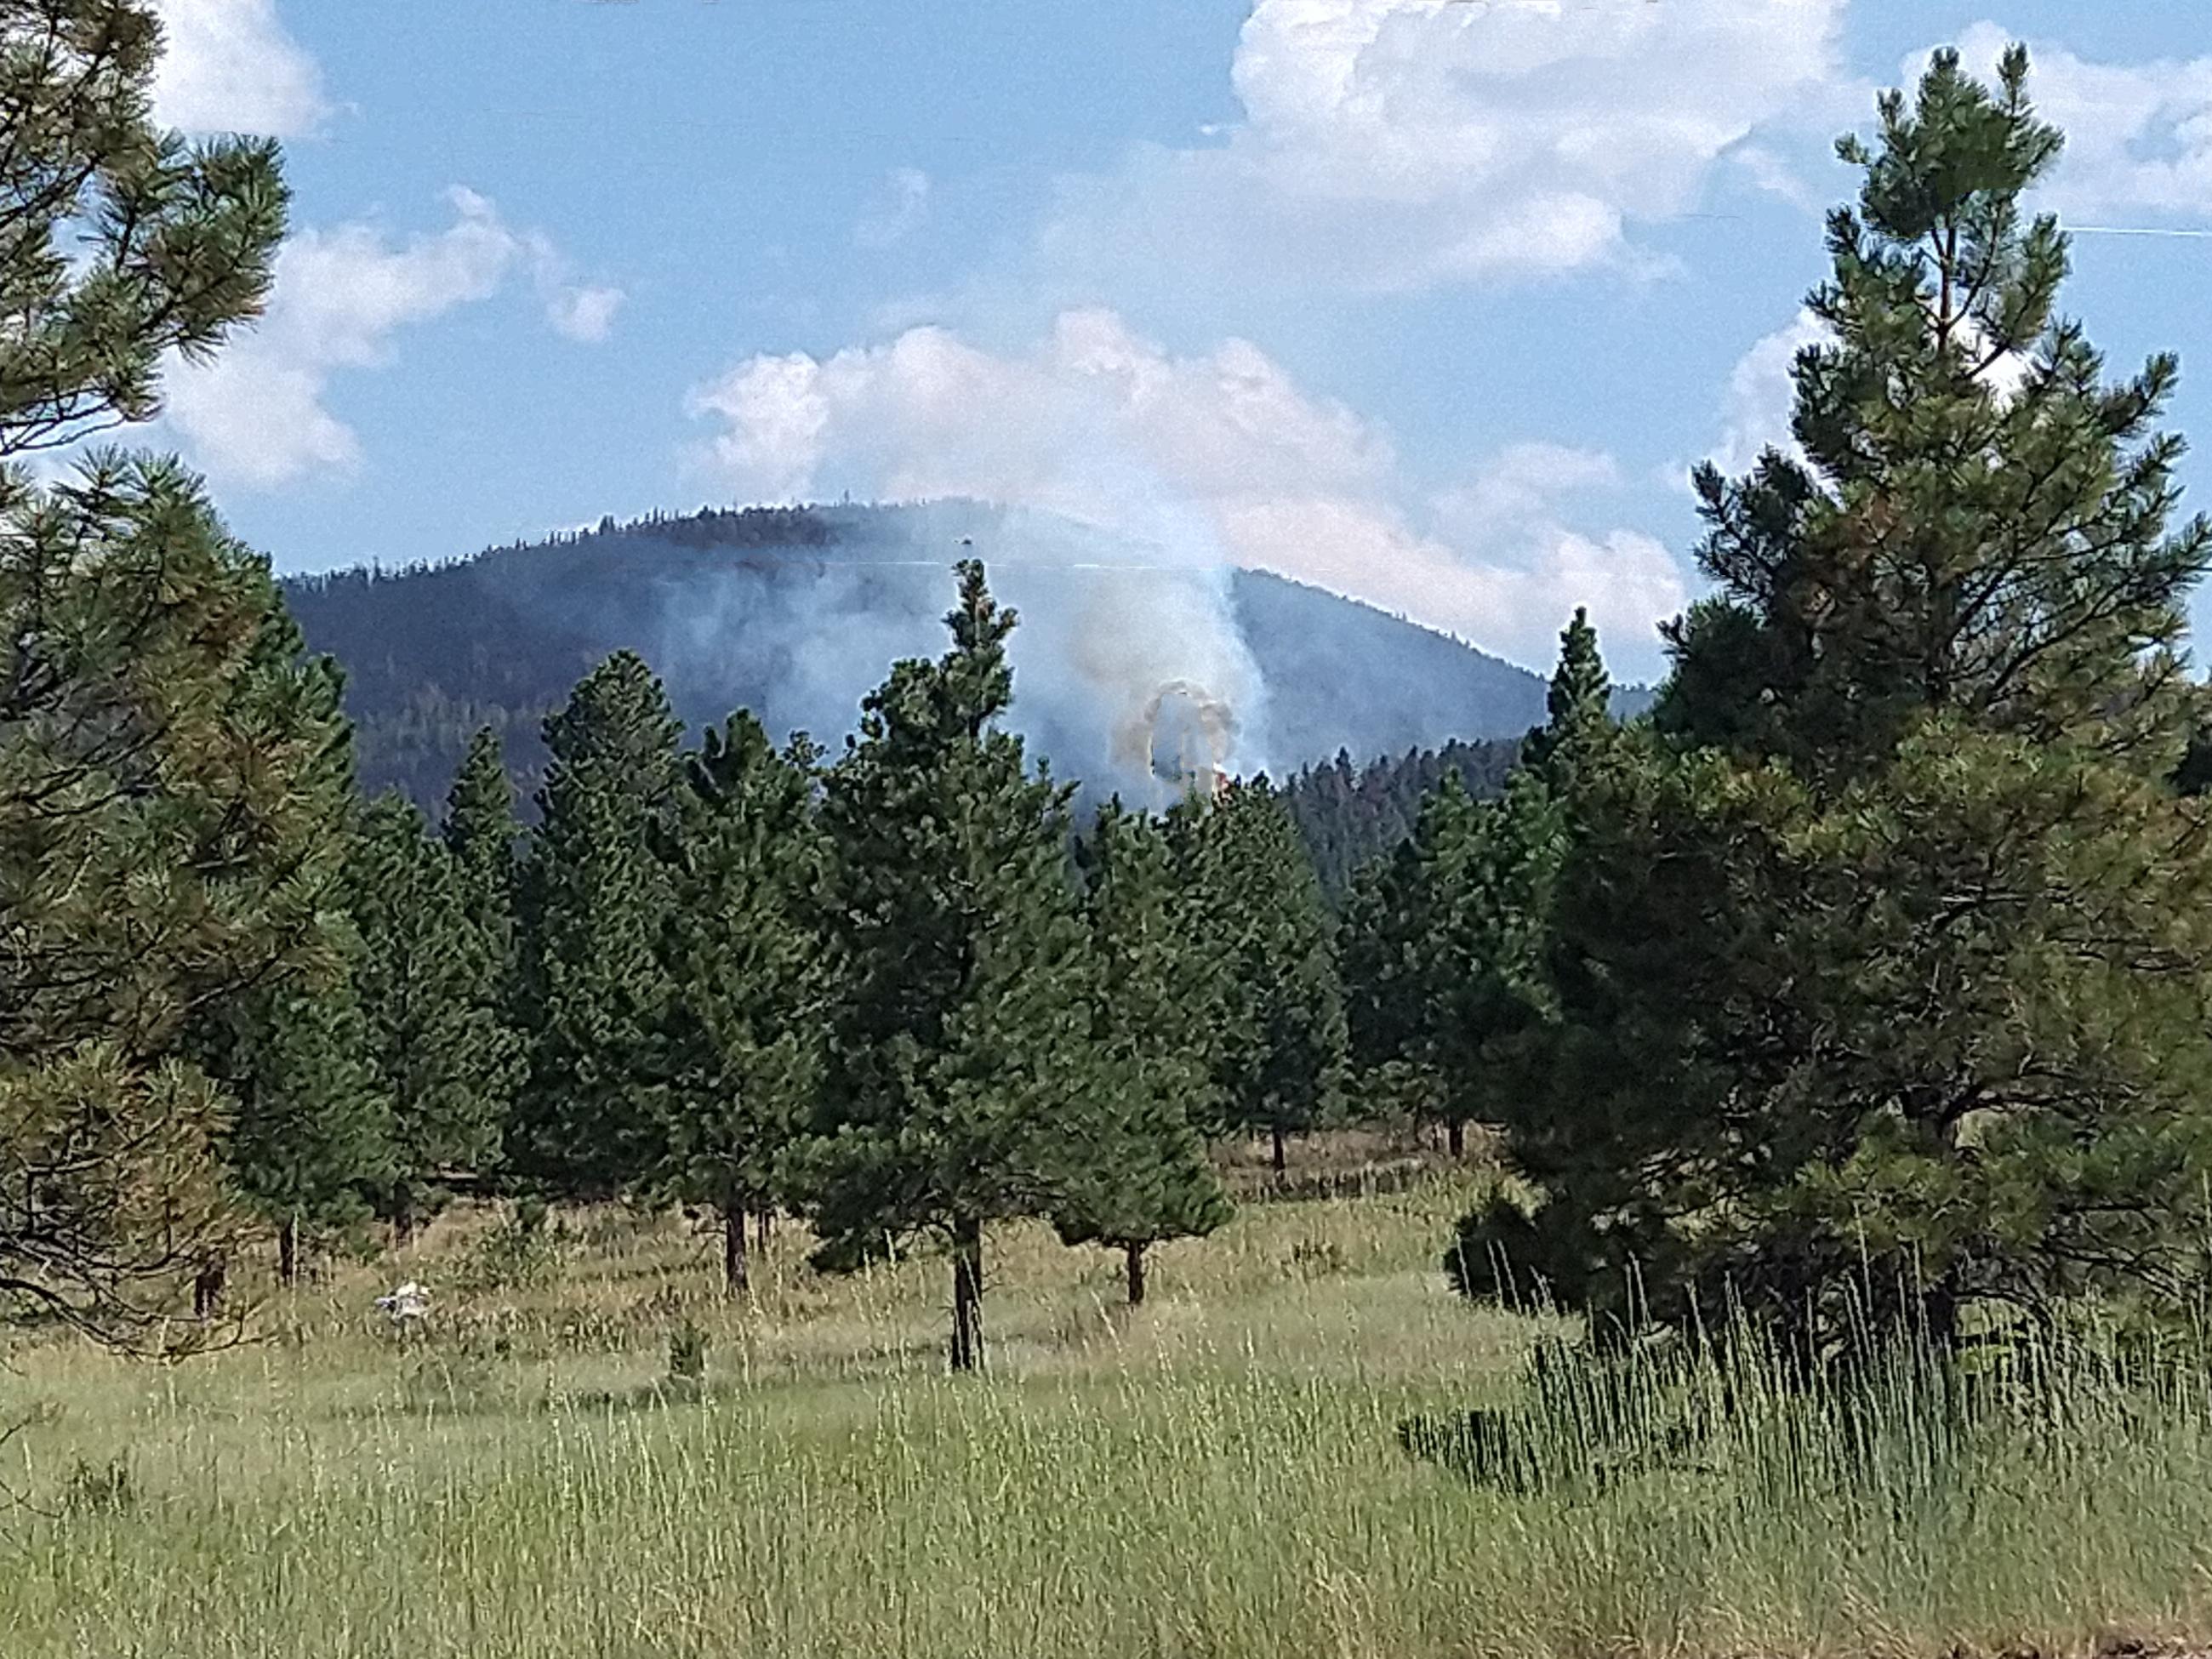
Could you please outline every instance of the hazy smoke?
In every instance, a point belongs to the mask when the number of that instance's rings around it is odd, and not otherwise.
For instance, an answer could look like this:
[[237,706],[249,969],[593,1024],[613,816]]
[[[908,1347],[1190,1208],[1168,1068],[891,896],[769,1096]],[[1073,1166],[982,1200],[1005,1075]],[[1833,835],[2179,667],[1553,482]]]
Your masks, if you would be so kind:
[[1174,793],[1141,734],[1169,726],[1158,752],[1170,762],[1198,744],[1225,770],[1245,775],[1270,764],[1267,687],[1230,605],[1230,572],[1200,525],[1163,512],[1151,542],[1033,511],[943,501],[894,514],[833,511],[842,539],[823,552],[773,550],[749,567],[719,563],[666,592],[653,660],[687,696],[719,695],[748,704],[778,736],[803,728],[830,745],[855,727],[860,700],[900,658],[939,656],[948,644],[943,618],[956,595],[951,566],[964,556],[984,560],[995,595],[1020,613],[1011,648],[1016,695],[1011,723],[1060,778],[1079,779],[1091,794],[1119,790],[1132,804],[1163,805]]

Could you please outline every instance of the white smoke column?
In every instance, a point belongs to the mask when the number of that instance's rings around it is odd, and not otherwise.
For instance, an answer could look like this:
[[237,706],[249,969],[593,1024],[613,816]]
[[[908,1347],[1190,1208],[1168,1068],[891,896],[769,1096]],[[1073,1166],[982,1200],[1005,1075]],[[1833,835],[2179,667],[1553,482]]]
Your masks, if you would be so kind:
[[1373,447],[1344,411],[1302,400],[1271,363],[1240,343],[1202,359],[1176,360],[1105,312],[1069,312],[1032,353],[1002,357],[938,327],[913,328],[884,346],[846,349],[823,362],[803,355],[752,358],[692,395],[692,410],[726,423],[702,459],[744,496],[854,495],[934,506],[914,518],[911,556],[950,561],[970,551],[990,567],[994,590],[1023,612],[1014,644],[1018,725],[1065,771],[1094,786],[1150,785],[1110,767],[1111,736],[1174,681],[1194,683],[1234,709],[1237,741],[1225,763],[1249,771],[1267,761],[1266,692],[1231,605],[1232,560],[1223,540],[1225,495],[1367,469]]
[[1005,549],[993,583],[1022,613],[1013,641],[1017,726],[1035,733],[1061,770],[1077,772],[1098,791],[1118,787],[1134,804],[1152,802],[1159,790],[1142,753],[1133,751],[1124,735],[1155,708],[1164,690],[1179,684],[1196,686],[1230,712],[1223,767],[1234,773],[1255,772],[1268,764],[1267,688],[1237,623],[1231,597],[1231,574],[1203,515],[1154,496],[1145,521],[1151,536],[1133,535],[1024,511],[1009,511],[993,539]]
[[1016,695],[1010,723],[1060,779],[1080,782],[1094,799],[1117,790],[1130,805],[1160,805],[1163,791],[1139,753],[1117,752],[1116,738],[1174,684],[1194,684],[1231,711],[1223,765],[1248,772],[1268,763],[1266,686],[1236,623],[1229,568],[1214,560],[1200,519],[1164,510],[1152,520],[1175,539],[1153,543],[1048,512],[949,499],[880,510],[821,509],[838,533],[830,547],[757,550],[738,559],[708,554],[696,575],[667,585],[647,654],[672,683],[708,700],[691,717],[720,720],[732,700],[745,700],[777,738],[803,727],[832,747],[855,726],[860,702],[899,658],[936,658],[948,646],[943,619],[956,598],[952,565],[965,556],[983,561],[995,596],[1020,614],[1010,647]]

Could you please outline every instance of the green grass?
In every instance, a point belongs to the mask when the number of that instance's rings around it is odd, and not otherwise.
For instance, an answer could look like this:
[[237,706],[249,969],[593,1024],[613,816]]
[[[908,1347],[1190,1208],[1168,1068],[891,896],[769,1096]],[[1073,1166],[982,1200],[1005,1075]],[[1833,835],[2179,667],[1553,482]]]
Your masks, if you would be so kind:
[[[1653,1653],[1899,1655],[2032,1644],[2047,1653],[2089,1649],[2116,1632],[2166,1640],[2212,1632],[2212,1405],[2197,1385],[2134,1395],[2085,1362],[2056,1385],[2063,1425],[1998,1413],[1954,1442],[1908,1367],[1873,1392],[1871,1450],[1845,1449],[1830,1400],[1787,1401],[1745,1378],[1747,1406],[1688,1462],[1512,1498],[1398,1449],[1401,1419],[1509,1401],[1532,1324],[1456,1303],[1433,1264],[1467,1189],[1443,1184],[1381,1199],[1250,1206],[1221,1237],[1161,1251],[1152,1303],[1133,1318],[1115,1307],[1116,1262],[1022,1228],[994,1238],[990,1376],[942,1377],[942,1267],[920,1261],[852,1281],[809,1274],[798,1238],[779,1238],[750,1306],[720,1305],[706,1241],[606,1218],[544,1284],[439,1299],[440,1330],[405,1346],[377,1329],[366,1269],[268,1310],[272,1340],[175,1368],[139,1369],[58,1342],[20,1351],[0,1378],[0,1420],[35,1419],[0,1449],[0,1477],[22,1503],[0,1517],[0,1654],[40,1656],[1419,1656]],[[436,1289],[457,1271],[478,1217],[441,1224],[404,1266]],[[708,1338],[703,1383],[668,1386],[669,1333],[690,1321]]]

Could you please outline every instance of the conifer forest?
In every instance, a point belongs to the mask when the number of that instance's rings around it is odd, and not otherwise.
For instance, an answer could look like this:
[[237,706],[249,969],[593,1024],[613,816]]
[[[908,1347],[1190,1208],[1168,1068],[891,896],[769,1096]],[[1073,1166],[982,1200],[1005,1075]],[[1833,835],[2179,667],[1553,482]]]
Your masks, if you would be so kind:
[[[453,571],[419,571],[420,632],[377,635],[368,574],[283,580],[163,427],[167,374],[248,349],[293,246],[292,156],[274,138],[183,136],[162,119],[157,78],[197,26],[149,0],[0,0],[0,1652],[11,1656],[1531,1656],[2187,1655],[2212,1639],[2212,692],[2189,654],[2189,603],[2212,559],[2212,523],[2186,507],[2176,356],[2108,360],[2071,297],[2074,242],[2041,194],[2066,148],[2019,46],[1985,71],[1948,48],[1856,114],[1790,375],[1789,441],[1694,471],[1696,582],[1650,688],[1619,684],[1589,605],[1556,615],[1534,678],[1376,616],[1423,688],[1488,687],[1455,728],[1389,705],[1390,752],[1245,750],[1210,693],[1176,679],[1095,753],[1062,674],[1049,584],[1022,589],[1019,517],[893,577],[926,596],[926,647],[870,663],[871,688],[807,728],[781,689],[704,715],[644,643],[583,661],[477,628]],[[591,531],[526,556],[684,559],[817,562],[864,520],[782,507]],[[1322,672],[1278,697],[1276,731],[1314,731],[1350,690]],[[1276,653],[1323,600],[1247,586],[1279,611]],[[478,702],[419,689],[465,658]]]

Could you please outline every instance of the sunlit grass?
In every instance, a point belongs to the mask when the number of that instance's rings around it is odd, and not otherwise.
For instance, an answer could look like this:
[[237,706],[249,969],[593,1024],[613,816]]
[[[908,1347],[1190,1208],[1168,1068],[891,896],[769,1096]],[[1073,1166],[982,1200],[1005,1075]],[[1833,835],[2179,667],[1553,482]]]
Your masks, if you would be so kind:
[[[2170,1382],[2149,1399],[2088,1364],[2065,1371],[2058,1420],[2000,1414],[1954,1434],[1908,1364],[1874,1390],[1869,1451],[1842,1445],[1832,1401],[1790,1400],[1739,1377],[1740,1410],[1689,1457],[1516,1498],[1399,1449],[1401,1419],[1512,1401],[1531,1324],[1457,1303],[1434,1267],[1465,1183],[1355,1201],[1251,1206],[1222,1237],[1162,1250],[1146,1309],[1118,1309],[1116,1263],[1024,1227],[993,1238],[989,1376],[943,1377],[942,1264],[915,1260],[850,1281],[815,1277],[788,1234],[761,1261],[756,1298],[732,1309],[716,1294],[709,1244],[667,1223],[638,1230],[605,1220],[546,1283],[439,1300],[438,1329],[405,1344],[378,1328],[367,1269],[267,1310],[272,1340],[177,1369],[138,1370],[63,1344],[32,1347],[0,1381],[5,1421],[36,1417],[0,1451],[0,1476],[26,1504],[1,1517],[0,1652],[15,1656],[443,1655],[1388,1656],[1658,1653],[1944,1654],[1952,1645],[2085,1650],[2112,1632],[2172,1638],[2212,1630],[2212,1410],[2200,1389]],[[443,1223],[404,1265],[438,1291],[482,1218]],[[711,1341],[703,1386],[667,1386],[668,1332],[690,1319]]]

